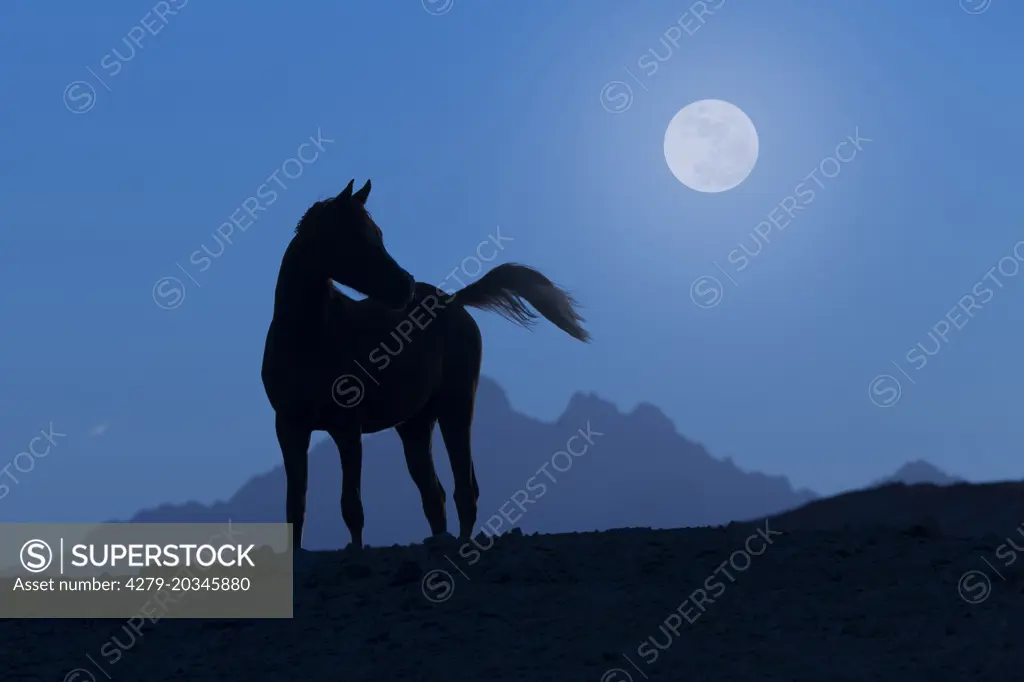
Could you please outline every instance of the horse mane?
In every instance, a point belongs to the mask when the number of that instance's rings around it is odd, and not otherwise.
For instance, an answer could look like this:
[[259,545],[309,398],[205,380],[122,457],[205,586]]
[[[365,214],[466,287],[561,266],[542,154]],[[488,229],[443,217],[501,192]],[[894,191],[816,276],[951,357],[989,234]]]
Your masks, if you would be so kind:
[[296,235],[309,230],[305,230],[304,227],[308,228],[309,225],[317,220],[321,216],[328,201],[322,200],[315,203],[307,209],[299,221],[295,228]]
[[[303,215],[296,226],[295,231],[296,235],[306,232],[309,225],[319,220],[327,207],[334,199],[319,200],[311,206]],[[360,206],[353,202],[349,202],[355,208],[362,211],[363,216],[372,222],[372,216],[365,206]]]

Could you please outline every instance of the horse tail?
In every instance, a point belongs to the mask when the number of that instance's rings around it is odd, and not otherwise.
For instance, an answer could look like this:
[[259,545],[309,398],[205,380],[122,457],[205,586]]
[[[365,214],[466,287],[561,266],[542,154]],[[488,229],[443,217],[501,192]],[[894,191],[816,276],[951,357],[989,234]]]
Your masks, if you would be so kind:
[[526,306],[527,303],[548,320],[574,338],[586,342],[590,341],[590,334],[579,324],[585,320],[576,311],[577,304],[571,296],[538,271],[530,267],[513,263],[498,265],[477,281],[454,293],[446,304],[477,308],[494,312],[523,327],[530,328],[539,317]]

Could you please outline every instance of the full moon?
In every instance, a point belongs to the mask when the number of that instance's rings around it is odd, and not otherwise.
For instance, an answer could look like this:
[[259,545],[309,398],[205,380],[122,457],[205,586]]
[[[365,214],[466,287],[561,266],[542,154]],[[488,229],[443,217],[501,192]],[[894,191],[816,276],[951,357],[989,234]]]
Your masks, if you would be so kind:
[[758,156],[759,144],[757,132],[750,118],[738,107],[724,100],[706,99],[689,104],[675,114],[668,125],[664,139],[664,153],[669,169],[682,184],[698,192],[715,193],[733,189],[744,181],[754,168]]

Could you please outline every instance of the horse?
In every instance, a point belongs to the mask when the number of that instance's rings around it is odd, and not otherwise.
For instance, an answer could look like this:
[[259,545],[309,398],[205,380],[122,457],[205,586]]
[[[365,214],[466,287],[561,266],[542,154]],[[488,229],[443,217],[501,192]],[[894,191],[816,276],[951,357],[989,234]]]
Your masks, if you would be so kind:
[[[496,266],[477,281],[451,294],[415,280],[385,249],[382,232],[366,208],[372,182],[353,193],[354,179],[337,196],[317,202],[304,213],[283,256],[276,285],[272,319],[267,334],[260,376],[275,416],[275,427],[286,474],[286,520],[292,527],[292,550],[301,550],[308,476],[308,451],[313,430],[326,431],[338,447],[342,471],[341,515],[352,537],[348,549],[362,549],[364,518],[361,496],[362,434],[395,428],[402,442],[407,467],[418,490],[433,539],[451,538],[447,531],[446,494],[436,474],[432,452],[432,429],[439,424],[451,465],[461,540],[472,537],[479,495],[471,451],[471,428],[482,357],[482,334],[466,307],[493,311],[528,329],[539,318],[526,304],[574,338],[587,343],[590,338],[571,296],[533,268],[513,263]],[[345,296],[334,285],[335,281],[368,297],[358,301]]]

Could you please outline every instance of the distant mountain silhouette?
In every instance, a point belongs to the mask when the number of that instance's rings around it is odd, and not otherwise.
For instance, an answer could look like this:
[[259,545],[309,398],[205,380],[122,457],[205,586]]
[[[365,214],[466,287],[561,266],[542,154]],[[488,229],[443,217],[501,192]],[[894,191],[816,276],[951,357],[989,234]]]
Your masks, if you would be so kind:
[[871,483],[868,487],[872,488],[897,483],[902,483],[908,485],[922,484],[951,485],[964,482],[963,480],[952,476],[924,460],[917,460],[906,463],[890,476]]
[[[668,528],[722,524],[784,512],[818,498],[811,490],[795,490],[786,477],[741,471],[731,460],[714,459],[703,447],[678,434],[672,422],[658,408],[644,403],[625,415],[612,404],[592,394],[574,394],[561,418],[550,424],[514,412],[503,390],[493,380],[481,378],[474,429],[474,459],[481,492],[478,525],[503,512],[524,532],[556,533],[630,527]],[[418,542],[429,534],[418,492],[409,477],[397,435],[390,431],[364,438],[363,500],[366,514],[366,543],[373,545]],[[283,521],[285,481],[280,467],[251,479],[226,502],[164,506],[139,512],[131,522],[260,522]],[[334,443],[327,438],[313,446],[310,453],[310,484],[304,545],[311,549],[339,548],[349,541],[340,516],[340,463]],[[440,434],[435,433],[434,458],[449,500],[449,530],[457,532],[450,471]],[[592,445],[578,458],[565,454],[567,440],[589,430]],[[493,521],[499,533],[513,528],[509,520]],[[568,446],[579,453],[587,442],[579,436]]]

